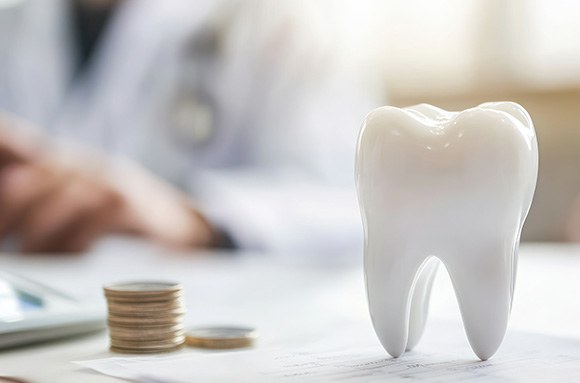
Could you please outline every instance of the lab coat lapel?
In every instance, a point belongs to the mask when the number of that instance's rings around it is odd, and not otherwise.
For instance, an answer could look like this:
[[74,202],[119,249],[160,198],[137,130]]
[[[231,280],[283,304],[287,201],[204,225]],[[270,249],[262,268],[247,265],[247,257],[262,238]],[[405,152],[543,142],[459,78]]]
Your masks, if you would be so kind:
[[138,142],[140,138],[135,129],[142,128],[140,119],[149,113],[147,102],[155,93],[155,89],[144,89],[145,84],[151,83],[151,76],[155,76],[154,65],[160,54],[160,46],[166,37],[166,31],[160,28],[164,26],[164,6],[155,1],[128,0],[121,3],[100,41],[89,67],[68,98],[66,111],[61,120],[61,128],[67,135],[87,141],[110,150],[122,152],[131,156],[141,146]]
[[[139,5],[137,1],[126,1],[121,3],[101,36],[90,61],[84,69],[82,74],[76,81],[65,100],[63,109],[58,122],[59,130],[63,135],[107,148],[113,140],[110,135],[115,129],[110,125],[118,118],[116,108],[123,107],[127,99],[127,86],[131,76],[135,76],[138,71],[138,66],[142,61],[131,42],[135,20],[139,18],[134,9]],[[124,68],[128,65],[135,65],[135,71],[128,71]],[[126,53],[120,49],[125,44],[129,44],[124,46]],[[132,52],[135,57],[130,57]]]

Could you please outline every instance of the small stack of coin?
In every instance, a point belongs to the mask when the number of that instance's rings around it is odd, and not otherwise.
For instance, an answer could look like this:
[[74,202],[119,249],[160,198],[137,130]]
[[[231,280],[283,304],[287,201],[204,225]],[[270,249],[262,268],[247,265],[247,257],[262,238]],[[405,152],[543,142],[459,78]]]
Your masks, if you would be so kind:
[[111,345],[111,351],[123,353],[153,353],[174,351],[182,347],[185,340],[185,336],[183,328],[183,318],[186,312],[183,300],[183,288],[179,283],[156,282],[127,282],[103,286],[108,305],[108,321]]

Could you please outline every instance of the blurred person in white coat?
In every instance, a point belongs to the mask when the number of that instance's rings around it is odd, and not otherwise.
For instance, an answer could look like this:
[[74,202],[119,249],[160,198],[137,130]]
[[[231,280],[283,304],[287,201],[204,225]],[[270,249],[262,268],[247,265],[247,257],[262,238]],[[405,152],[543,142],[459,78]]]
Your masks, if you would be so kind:
[[347,23],[352,13],[366,11],[352,2],[250,0],[246,1],[32,0],[0,0],[0,238],[13,238],[23,252],[83,251],[105,235],[120,233],[136,235],[173,247],[194,248],[222,246],[282,253],[337,254],[360,250],[362,235],[353,184],[354,145],[361,120],[368,111],[382,103],[380,84],[359,45],[364,35],[361,26]]

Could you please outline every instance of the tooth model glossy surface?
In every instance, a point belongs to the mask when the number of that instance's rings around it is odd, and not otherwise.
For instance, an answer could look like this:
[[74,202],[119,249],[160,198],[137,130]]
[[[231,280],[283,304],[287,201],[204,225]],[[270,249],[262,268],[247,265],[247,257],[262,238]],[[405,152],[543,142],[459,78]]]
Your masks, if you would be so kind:
[[522,226],[532,201],[538,170],[538,153],[535,131],[529,115],[520,105],[509,102],[485,103],[461,112],[450,112],[425,104],[407,108],[384,107],[371,111],[362,127],[357,147],[356,180],[365,233],[365,248],[364,263],[369,308],[376,334],[389,355],[396,357],[413,348],[419,341],[425,325],[431,287],[439,263],[443,263],[452,279],[468,340],[475,354],[482,360],[488,359],[497,351],[504,337],[512,302],[517,262],[517,253]]

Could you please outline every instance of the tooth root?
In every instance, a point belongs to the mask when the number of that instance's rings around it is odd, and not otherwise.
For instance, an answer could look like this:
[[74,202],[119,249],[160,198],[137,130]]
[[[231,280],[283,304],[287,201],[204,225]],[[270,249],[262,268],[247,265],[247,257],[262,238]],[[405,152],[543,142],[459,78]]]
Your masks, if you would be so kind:
[[448,263],[443,260],[449,272],[455,291],[463,320],[464,327],[471,347],[476,355],[482,360],[486,360],[493,356],[499,347],[505,334],[510,311],[512,298],[513,260],[514,255],[513,246],[507,246],[503,244],[472,246],[464,250],[472,254],[455,254],[452,261]]
[[417,273],[423,260],[412,254],[411,250],[402,245],[400,240],[398,244],[388,241],[385,235],[371,235],[368,239],[365,257],[365,270],[369,308],[375,331],[382,345],[390,355],[396,358],[403,354],[407,346],[409,330],[409,320],[412,292]]
[[433,284],[438,268],[440,261],[433,257],[425,262],[418,276],[413,293],[410,312],[409,325],[409,332],[406,350],[410,351],[418,344],[423,334],[428,316],[429,302]]

